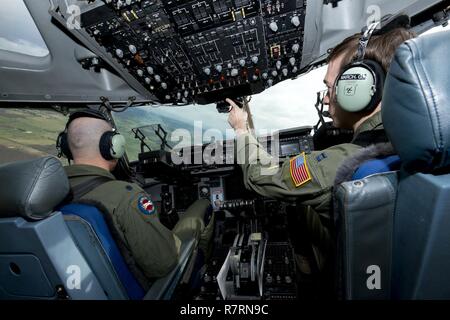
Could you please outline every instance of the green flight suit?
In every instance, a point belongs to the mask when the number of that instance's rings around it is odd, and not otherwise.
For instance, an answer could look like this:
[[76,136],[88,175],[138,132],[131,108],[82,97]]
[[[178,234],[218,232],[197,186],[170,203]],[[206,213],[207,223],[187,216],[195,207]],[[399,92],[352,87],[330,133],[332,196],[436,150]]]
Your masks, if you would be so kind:
[[[338,145],[322,151],[317,151],[307,155],[301,155],[297,158],[289,159],[280,164],[270,156],[251,134],[245,134],[237,137],[237,156],[243,170],[244,182],[247,188],[263,196],[290,202],[299,201],[310,209],[305,210],[307,229],[310,234],[311,242],[321,251],[322,259],[326,259],[326,252],[331,248],[332,242],[330,231],[327,226],[331,225],[330,217],[332,201],[332,191],[338,169],[348,157],[352,155],[363,147],[351,143]],[[354,140],[363,132],[383,129],[382,124],[381,113],[377,113],[362,124],[355,133]],[[299,158],[304,165],[300,167],[306,172],[298,177],[294,183],[293,166],[290,160],[294,161]],[[320,269],[322,262],[318,262]]]
[[106,211],[123,243],[131,254],[134,261],[147,278],[151,279],[164,276],[177,264],[182,240],[195,238],[201,249],[206,250],[212,236],[214,219],[205,227],[204,216],[210,203],[206,200],[199,200],[192,205],[181,218],[172,231],[161,224],[156,208],[149,195],[140,187],[136,184],[118,180],[108,171],[98,167],[86,165],[72,165],[65,168],[72,188],[73,187],[97,177],[104,177],[112,180],[97,187],[80,198],[80,202],[94,203],[100,210]]

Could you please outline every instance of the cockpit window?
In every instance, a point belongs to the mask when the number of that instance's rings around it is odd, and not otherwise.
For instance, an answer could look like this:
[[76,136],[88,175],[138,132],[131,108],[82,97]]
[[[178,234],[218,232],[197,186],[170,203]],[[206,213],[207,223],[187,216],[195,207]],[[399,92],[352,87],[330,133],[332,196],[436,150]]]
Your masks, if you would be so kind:
[[[218,114],[215,103],[210,105],[192,105],[180,107],[173,107],[163,106],[157,107],[147,106],[130,108],[122,113],[114,113],[113,116],[120,132],[127,138],[127,153],[130,161],[136,161],[141,150],[141,141],[135,135],[146,137],[145,142],[151,150],[160,150],[162,142],[157,132],[164,136],[165,131],[167,143],[171,147],[180,148],[190,145],[196,145],[218,141],[234,139],[235,135],[228,123],[228,114]],[[261,136],[270,134],[276,131],[304,126],[314,126],[318,121],[318,116],[314,107],[317,97],[315,93],[325,89],[323,81],[327,67],[322,67],[293,81],[285,81],[257,95],[253,96],[250,102],[250,107],[257,135]],[[144,146],[144,152],[149,150]]]
[[[55,146],[58,133],[64,130],[67,118],[60,113],[52,110],[39,109],[11,108],[0,108],[0,164],[23,160],[42,157],[50,155],[57,156],[57,151]],[[62,159],[63,165],[68,162]]]
[[23,1],[24,0],[1,0],[0,21],[0,50],[3,50],[27,55],[37,57],[44,57],[48,55],[49,51],[35,23]]

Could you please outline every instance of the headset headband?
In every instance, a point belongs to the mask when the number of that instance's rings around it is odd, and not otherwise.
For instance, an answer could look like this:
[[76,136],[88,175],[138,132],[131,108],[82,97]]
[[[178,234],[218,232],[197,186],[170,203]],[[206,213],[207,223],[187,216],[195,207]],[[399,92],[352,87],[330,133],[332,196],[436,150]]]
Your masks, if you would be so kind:
[[106,121],[107,122],[111,124],[111,122],[105,114],[99,111],[91,109],[85,109],[87,110],[82,110],[73,112],[69,117],[69,119],[66,125],[67,129],[71,122],[72,122],[76,119],[84,117],[93,118]]
[[363,31],[360,38],[359,42],[358,53],[357,51],[357,56],[354,62],[361,62],[364,60],[367,47],[370,40],[377,27],[381,24],[381,20],[373,23],[367,27]]

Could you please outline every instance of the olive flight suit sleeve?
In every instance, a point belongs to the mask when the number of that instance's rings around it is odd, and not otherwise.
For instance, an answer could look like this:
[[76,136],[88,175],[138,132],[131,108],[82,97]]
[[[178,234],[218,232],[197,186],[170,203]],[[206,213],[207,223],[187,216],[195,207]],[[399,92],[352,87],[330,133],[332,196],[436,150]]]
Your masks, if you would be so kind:
[[150,197],[144,190],[135,186],[133,192],[129,194],[128,198],[121,202],[117,210],[121,213],[117,215],[118,223],[124,235],[126,241],[137,263],[148,278],[156,278],[164,276],[177,264],[178,260],[181,242],[179,238],[171,231],[161,224],[155,206]]
[[294,201],[298,199],[306,205],[313,204],[317,205],[322,199],[324,195],[331,192],[335,179],[337,170],[347,157],[351,155],[357,147],[349,144],[337,146],[323,151],[313,152],[307,155],[303,154],[287,160],[280,164],[279,161],[267,153],[254,137],[250,134],[245,134],[237,137],[237,159],[243,170],[244,180],[245,186],[263,196],[288,201]]

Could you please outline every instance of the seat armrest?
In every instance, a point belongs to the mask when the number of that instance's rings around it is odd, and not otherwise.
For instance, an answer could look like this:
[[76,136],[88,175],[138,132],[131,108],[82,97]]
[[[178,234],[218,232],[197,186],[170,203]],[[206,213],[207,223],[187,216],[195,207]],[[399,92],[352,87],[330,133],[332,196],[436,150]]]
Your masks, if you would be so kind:
[[179,259],[178,263],[175,267],[169,274],[164,277],[157,280],[153,283],[150,289],[145,296],[143,300],[170,300],[171,297],[175,289],[183,275],[185,271],[191,256],[195,248],[195,239],[190,240],[185,242],[181,245]]

